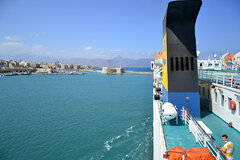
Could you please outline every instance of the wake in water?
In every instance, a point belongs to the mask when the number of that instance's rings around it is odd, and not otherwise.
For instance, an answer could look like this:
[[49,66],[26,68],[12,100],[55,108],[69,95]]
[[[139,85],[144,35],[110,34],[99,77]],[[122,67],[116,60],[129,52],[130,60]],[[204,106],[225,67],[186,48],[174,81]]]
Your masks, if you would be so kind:
[[[152,151],[152,117],[148,117],[142,122],[138,124],[133,125],[126,129],[123,133],[105,141],[103,147],[103,149],[95,153],[89,158],[87,158],[91,160],[112,159],[119,159],[123,160],[130,159],[151,159]],[[121,153],[121,148],[124,148],[125,152],[128,151],[127,153]]]

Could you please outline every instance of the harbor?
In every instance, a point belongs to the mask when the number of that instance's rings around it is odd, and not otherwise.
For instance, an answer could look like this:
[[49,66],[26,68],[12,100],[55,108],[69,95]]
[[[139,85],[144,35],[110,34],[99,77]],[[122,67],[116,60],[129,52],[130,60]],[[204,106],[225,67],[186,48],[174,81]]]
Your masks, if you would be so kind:
[[30,1],[32,0],[10,1],[4,1],[0,6],[0,109],[0,160],[236,160],[240,159],[240,47],[239,42],[240,32],[239,28],[240,24],[240,1],[198,0],[162,0],[156,1],[122,0],[64,1],[52,0]]

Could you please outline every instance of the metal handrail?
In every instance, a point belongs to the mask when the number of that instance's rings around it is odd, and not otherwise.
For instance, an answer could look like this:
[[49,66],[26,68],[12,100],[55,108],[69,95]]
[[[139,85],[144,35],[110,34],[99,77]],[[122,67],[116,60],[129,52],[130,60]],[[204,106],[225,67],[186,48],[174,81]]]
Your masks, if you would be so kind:
[[[154,73],[153,74],[154,74],[154,78],[156,83],[162,84],[162,77],[161,76],[159,76],[161,73],[162,72],[162,68],[159,67],[159,68],[158,68],[154,70]],[[157,76],[158,75],[158,76]]]
[[[212,151],[214,151],[217,157],[217,160],[220,160],[221,159],[219,155],[219,154],[224,158],[222,159],[227,160],[226,156],[223,153],[217,145],[213,140],[203,129],[198,123],[195,118],[191,115],[188,109],[184,106],[182,106],[183,108],[182,116],[183,114],[184,118],[183,118],[185,121],[186,122],[188,118],[193,120],[193,121],[204,135],[204,137],[200,137],[200,139],[204,142],[198,141],[201,146],[205,145],[201,143],[205,142],[203,143],[208,143],[210,147],[208,147],[212,153]],[[213,145],[213,146],[209,143],[206,141],[205,137],[207,137]],[[214,150],[214,146],[215,148],[217,151]],[[207,147],[206,144],[205,146]]]
[[235,72],[220,71],[204,70],[199,70],[198,75],[199,73],[199,79],[203,80],[208,81],[219,84],[233,88],[240,89],[240,72]]

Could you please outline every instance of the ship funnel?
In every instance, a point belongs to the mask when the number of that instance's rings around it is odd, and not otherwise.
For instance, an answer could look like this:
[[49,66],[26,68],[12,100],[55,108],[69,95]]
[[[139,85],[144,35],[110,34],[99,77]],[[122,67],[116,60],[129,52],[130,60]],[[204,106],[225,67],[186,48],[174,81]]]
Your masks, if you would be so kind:
[[[182,105],[187,106],[190,111],[192,115],[199,117],[200,115],[200,106],[198,88],[197,56],[196,51],[195,26],[196,19],[202,3],[201,0],[186,0],[182,1],[174,1],[169,3],[166,14],[163,21],[163,67],[162,65],[163,73],[163,98],[165,102],[170,102],[180,108]],[[177,110],[180,111],[180,109]]]

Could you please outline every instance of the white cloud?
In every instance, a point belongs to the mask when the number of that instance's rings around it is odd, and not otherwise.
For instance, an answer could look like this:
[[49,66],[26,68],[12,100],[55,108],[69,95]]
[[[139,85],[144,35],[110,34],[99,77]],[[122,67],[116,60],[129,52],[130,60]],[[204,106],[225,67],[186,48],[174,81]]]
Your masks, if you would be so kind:
[[16,41],[20,39],[19,37],[15,36],[4,36],[4,39],[8,41]]
[[27,54],[36,55],[40,55],[44,54],[43,47],[42,45],[28,46],[18,42],[5,42],[0,44],[0,55],[1,53],[4,54],[12,55]]
[[120,52],[122,50],[118,49],[114,49],[116,50],[110,50],[113,52]]
[[5,42],[1,44],[0,43],[0,47],[12,47],[21,46],[21,43],[17,42]]
[[101,54],[96,54],[95,56],[98,58],[106,58],[108,56]]
[[120,56],[124,58],[136,59],[147,58],[153,59],[154,57],[158,52],[157,50],[139,51],[123,51],[119,49],[109,50],[111,49],[99,50],[94,50],[94,53],[90,52],[89,51],[89,50],[93,50],[93,48],[89,46],[84,51],[78,50],[66,50],[60,49],[55,51],[44,48],[44,46],[40,44],[33,45],[29,45],[23,44],[19,42],[15,42],[9,41],[10,42],[6,42],[0,43],[0,55],[12,55],[12,56],[25,54],[33,56],[57,57],[60,58],[98,58],[111,59],[117,56]]
[[46,32],[34,32],[29,35],[34,38],[38,38],[41,37],[41,36],[46,34]]
[[37,38],[41,35],[38,33],[34,33],[33,36],[35,38]]
[[36,51],[42,51],[43,47],[43,45],[35,45],[34,47],[33,45],[33,50]]
[[93,49],[90,45],[88,48],[87,46],[84,50],[88,51]]

